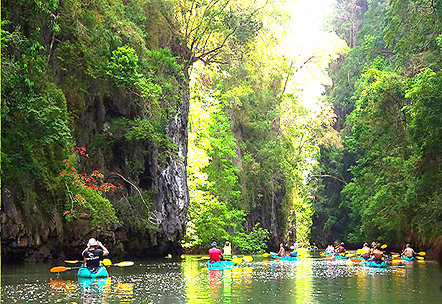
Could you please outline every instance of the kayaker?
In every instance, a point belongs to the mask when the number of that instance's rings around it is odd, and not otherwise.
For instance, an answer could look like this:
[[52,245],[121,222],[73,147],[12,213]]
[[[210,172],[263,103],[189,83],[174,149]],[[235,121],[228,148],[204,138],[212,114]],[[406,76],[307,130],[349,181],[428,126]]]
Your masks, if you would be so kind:
[[328,246],[325,251],[326,254],[333,254],[335,251],[335,249],[333,245],[328,245]]
[[223,256],[225,260],[231,260],[232,258],[232,251],[231,244],[228,240],[227,242],[226,240],[225,245],[223,249]]
[[370,257],[371,249],[368,245],[368,243],[364,243],[362,249],[363,250],[366,252],[360,256],[366,260],[368,260]]
[[339,245],[337,250],[338,254],[343,255],[345,255],[346,251],[345,246],[344,248],[344,244],[342,241]]
[[284,255],[285,257],[285,251],[283,243],[280,243],[280,248],[278,254],[277,252],[277,256],[283,257]]
[[381,249],[381,244],[377,243],[379,244],[376,244],[372,252],[371,256],[371,260],[377,262],[383,261],[382,260],[382,258],[386,256],[382,250]]
[[217,244],[216,242],[212,242],[211,246],[213,247],[210,249],[209,250],[209,254],[210,262],[213,263],[217,261],[225,260],[220,249],[217,248]]
[[401,254],[401,256],[405,256],[411,259],[412,258],[416,255],[416,253],[410,246],[410,244],[407,244],[406,243],[405,248]]
[[83,265],[89,269],[96,269],[100,267],[100,261],[101,257],[106,256],[110,253],[109,252],[107,248],[100,242],[93,238],[91,238],[88,242],[86,249],[82,252],[82,256],[84,257],[84,263]]
[[374,242],[371,243],[370,256],[373,252],[375,247],[376,247],[376,243]]
[[295,246],[291,246],[290,248],[291,252],[290,253],[290,257],[297,257],[298,251]]

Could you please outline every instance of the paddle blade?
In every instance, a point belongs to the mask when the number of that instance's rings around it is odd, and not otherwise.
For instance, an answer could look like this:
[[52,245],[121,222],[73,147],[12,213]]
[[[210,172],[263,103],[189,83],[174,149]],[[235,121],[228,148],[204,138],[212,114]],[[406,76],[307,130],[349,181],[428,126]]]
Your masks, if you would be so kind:
[[71,268],[68,268],[64,266],[57,266],[52,268],[51,267],[50,272],[54,273],[57,272],[63,272],[70,269]]
[[391,255],[399,255],[399,254],[395,252],[391,252]]
[[394,258],[393,256],[393,260],[401,260],[403,259],[399,256],[395,256]]
[[253,261],[253,257],[249,256],[244,256],[243,259],[245,262],[249,262]]
[[234,258],[232,261],[235,263],[242,263],[243,259],[242,261],[242,258]]
[[112,263],[110,259],[103,259],[102,263],[103,263],[104,266],[108,266],[112,265]]
[[363,259],[360,259],[357,258],[350,260],[355,263],[359,263],[363,261]]
[[77,260],[66,260],[63,262],[73,264],[75,263],[79,263],[83,261]]
[[395,257],[400,257],[400,255],[399,254],[395,254],[391,256],[394,258]]
[[417,253],[419,255],[425,256],[426,254],[426,252],[422,251]]
[[202,256],[204,257],[200,257],[199,260],[208,260],[211,258],[207,256]]
[[334,257],[334,255],[332,254],[328,255],[327,254],[326,258],[331,259],[335,258]]
[[388,245],[387,244],[383,244],[381,247],[381,249],[384,249],[388,247]]
[[366,254],[365,250],[361,249],[357,249],[357,253],[363,255],[361,254]]
[[125,262],[120,262],[113,265],[119,267],[124,267],[133,266],[134,264],[134,262],[132,261],[123,261]]
[[415,258],[420,260],[424,260],[424,257],[416,256]]
[[265,258],[270,256],[270,254],[268,253],[263,253],[263,257],[265,257]]

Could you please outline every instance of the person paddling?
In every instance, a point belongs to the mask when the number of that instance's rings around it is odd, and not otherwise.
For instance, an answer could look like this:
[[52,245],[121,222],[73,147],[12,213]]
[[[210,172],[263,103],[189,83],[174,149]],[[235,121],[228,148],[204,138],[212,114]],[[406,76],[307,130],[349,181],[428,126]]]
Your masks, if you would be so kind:
[[341,242],[338,247],[337,252],[340,255],[345,256],[346,254],[346,250],[344,246],[344,244],[345,243]]
[[291,250],[290,253],[290,257],[297,257],[298,251],[295,246],[291,246],[290,249]]
[[283,243],[280,243],[280,248],[278,254],[277,252],[277,256],[284,257],[285,255],[285,251]]
[[372,251],[371,260],[374,261],[379,264],[382,262],[382,258],[386,257],[386,256],[382,250],[380,250],[381,248],[381,244],[377,243],[379,244],[376,244]]
[[101,265],[100,264],[100,260],[103,256],[107,256],[109,253],[108,249],[100,242],[93,238],[91,238],[88,242],[86,249],[82,252],[82,256],[84,257],[84,261],[83,266],[87,268],[93,272],[99,269]]
[[364,243],[362,249],[363,250],[366,252],[360,256],[366,260],[368,260],[370,257],[371,249],[368,245],[368,243]]
[[225,260],[231,260],[232,258],[232,252],[231,243],[228,241],[226,241],[225,244],[223,251],[223,256]]
[[213,263],[219,261],[224,260],[224,258],[220,249],[217,248],[217,244],[216,242],[212,242],[211,246],[213,247],[210,250],[209,248],[209,253],[210,263]]
[[410,259],[412,259],[416,254],[416,253],[410,246],[410,244],[406,244],[405,247],[405,248],[401,254],[401,256],[405,256]]

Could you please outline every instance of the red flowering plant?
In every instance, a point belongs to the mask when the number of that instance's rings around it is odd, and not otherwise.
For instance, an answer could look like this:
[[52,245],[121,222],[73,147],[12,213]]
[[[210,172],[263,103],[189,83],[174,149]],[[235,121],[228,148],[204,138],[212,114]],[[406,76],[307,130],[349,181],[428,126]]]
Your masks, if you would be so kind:
[[[106,226],[116,222],[115,210],[109,200],[103,196],[105,192],[115,192],[118,188],[116,185],[104,181],[104,175],[97,170],[93,170],[91,174],[83,174],[79,173],[75,166],[77,162],[78,157],[89,157],[84,147],[75,147],[71,149],[72,153],[68,159],[63,160],[64,165],[64,169],[60,174],[66,186],[69,195],[69,199],[67,205],[71,208],[63,213],[68,222],[75,218],[91,218],[94,226]],[[122,189],[121,185],[118,187]]]

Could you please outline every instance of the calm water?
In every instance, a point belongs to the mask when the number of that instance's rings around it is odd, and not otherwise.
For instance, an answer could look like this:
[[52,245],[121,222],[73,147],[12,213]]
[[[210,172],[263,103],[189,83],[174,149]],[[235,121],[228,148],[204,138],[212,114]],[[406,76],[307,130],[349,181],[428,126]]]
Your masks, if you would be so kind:
[[133,267],[123,268],[114,267],[109,268],[110,278],[92,281],[79,282],[74,271],[52,274],[48,271],[53,265],[38,264],[2,267],[2,303],[273,303],[397,303],[404,301],[411,303],[442,303],[442,274],[434,262],[425,261],[388,264],[386,269],[377,270],[351,264],[344,261],[331,261],[324,258],[311,258],[296,262],[271,261],[258,257],[252,262],[240,264],[232,269],[220,270],[207,270],[204,261],[197,260],[193,257],[187,257],[181,261],[155,261],[149,260],[137,261]]

